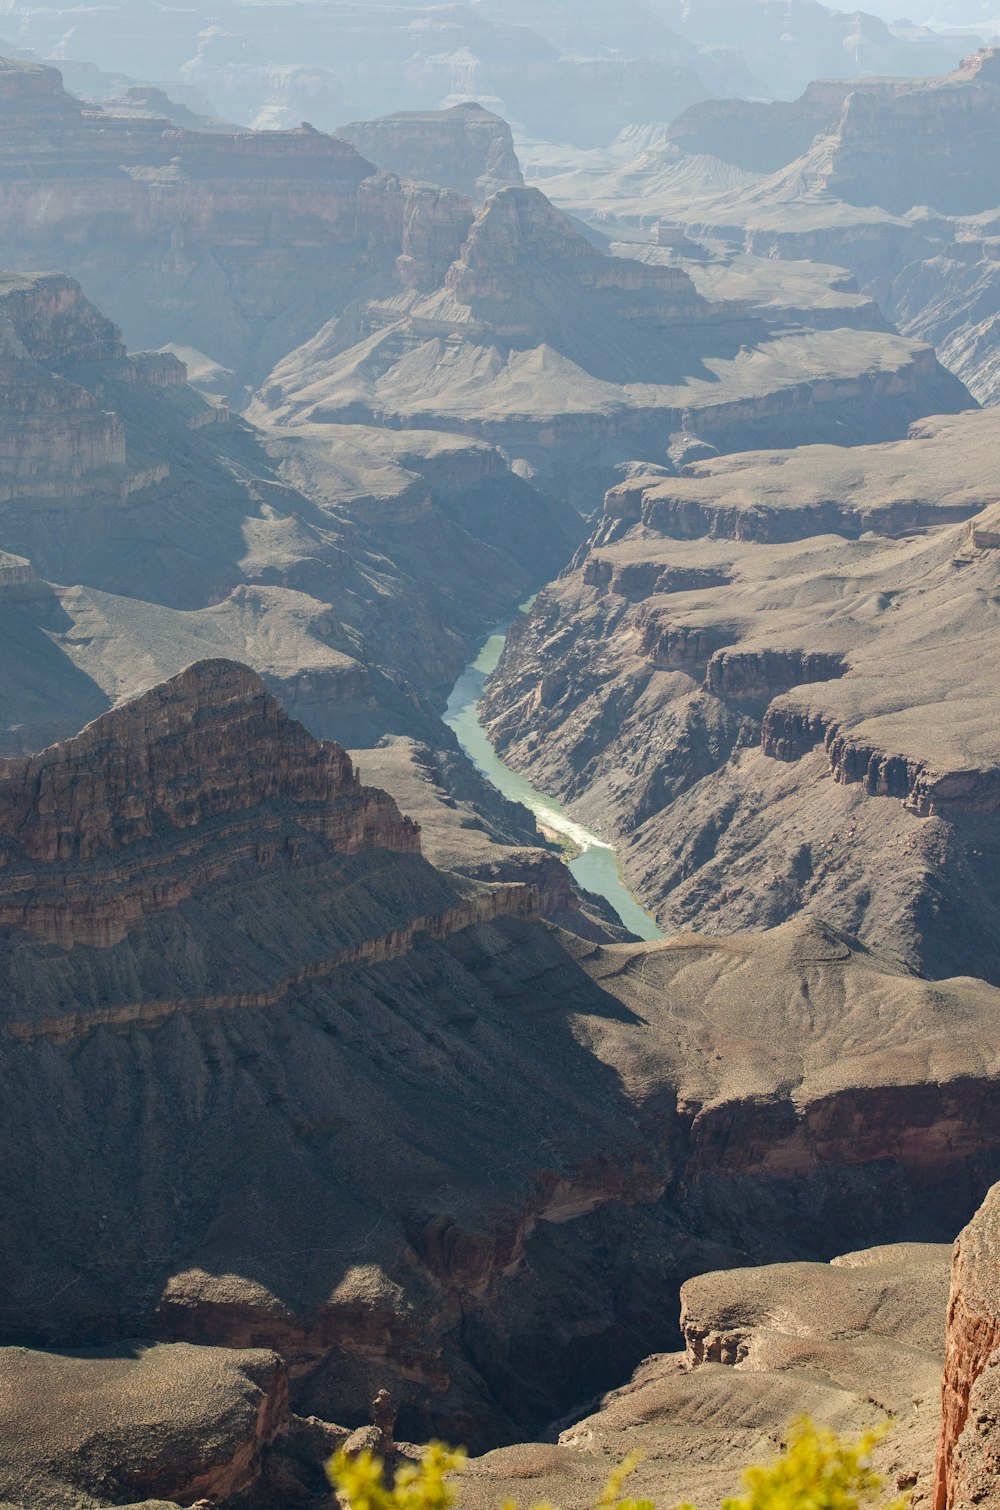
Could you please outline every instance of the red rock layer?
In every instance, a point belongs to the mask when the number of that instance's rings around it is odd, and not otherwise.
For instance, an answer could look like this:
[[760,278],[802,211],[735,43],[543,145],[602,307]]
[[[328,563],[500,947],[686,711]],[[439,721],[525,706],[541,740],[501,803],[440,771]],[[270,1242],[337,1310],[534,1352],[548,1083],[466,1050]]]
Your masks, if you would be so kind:
[[[1000,1487],[996,1463],[996,1445],[989,1442],[997,1418],[988,1398],[992,1394],[994,1406],[997,1386],[989,1371],[1000,1362],[1000,1186],[994,1186],[980,1210],[956,1241],[948,1315],[946,1360],[942,1389],[942,1427],[938,1453],[934,1510],[955,1510],[969,1504],[996,1501]],[[993,1459],[993,1473],[982,1474],[986,1454]]]

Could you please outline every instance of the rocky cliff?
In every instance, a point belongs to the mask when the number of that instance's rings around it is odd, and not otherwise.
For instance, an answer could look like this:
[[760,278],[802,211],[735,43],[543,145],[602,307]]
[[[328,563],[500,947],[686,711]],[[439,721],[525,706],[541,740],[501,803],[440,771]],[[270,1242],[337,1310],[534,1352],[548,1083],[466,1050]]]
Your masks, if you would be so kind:
[[337,128],[336,135],[352,143],[366,158],[402,179],[429,182],[455,190],[472,200],[480,203],[499,189],[524,183],[508,123],[476,103],[470,102],[441,111],[403,111],[372,120],[358,121]]
[[[0,761],[0,871],[6,896],[0,907],[2,922],[69,949],[80,941],[103,946],[122,941],[130,930],[165,906],[175,907],[211,879],[216,880],[253,858],[295,864],[296,853],[311,842],[348,856],[370,846],[410,855],[419,852],[418,832],[382,793],[361,788],[344,750],[317,742],[283,713],[255,674],[231,662],[202,662],[122,710],[106,714],[68,742],[26,759]],[[210,855],[187,832],[205,824],[214,832]],[[288,832],[288,803],[293,803],[298,840]],[[94,862],[100,860],[101,883],[95,884]],[[56,866],[59,881],[46,880]]]
[[846,424],[857,441],[903,433],[908,422],[931,407],[944,411],[968,406],[968,396],[938,365],[932,351],[881,331],[842,328],[803,331],[799,318],[764,320],[737,301],[704,297],[685,268],[667,261],[604,255],[535,188],[509,188],[493,196],[479,213],[439,289],[402,306],[398,300],[372,302],[350,346],[342,322],[332,322],[310,342],[278,363],[248,412],[256,421],[288,427],[351,420],[448,429],[498,443],[526,474],[590,512],[595,486],[613,481],[615,467],[638,454],[664,463],[698,446],[732,451],[768,439],[841,439]]
[[462,1504],[487,1508],[527,1477],[560,1504],[600,1492],[608,1458],[618,1459],[625,1444],[640,1457],[631,1490],[658,1503],[717,1503],[738,1492],[747,1466],[778,1457],[791,1423],[800,1413],[851,1438],[879,1422],[890,1427],[886,1441],[876,1450],[874,1466],[891,1488],[908,1489],[915,1505],[928,1503],[932,1487],[949,1251],[945,1245],[899,1244],[851,1253],[824,1264],[797,1263],[701,1274],[681,1288],[682,1351],[648,1357],[626,1385],[605,1395],[582,1419],[562,1430],[557,1444],[526,1444],[474,1458],[462,1478]]
[[934,1499],[935,1510],[964,1510],[967,1505],[996,1503],[999,1488],[996,1428],[997,1367],[1000,1362],[1000,1297],[997,1289],[998,1267],[998,1217],[1000,1189],[994,1187],[970,1224],[962,1231],[955,1246],[947,1321],[947,1347],[942,1388],[942,1418]]
[[997,1172],[997,991],[969,980],[927,984],[814,920],[736,944],[690,937],[652,947],[592,944],[539,924],[530,887],[486,886],[438,871],[415,851],[415,832],[384,795],[359,786],[346,757],[288,720],[250,672],[210,661],[100,720],[71,742],[0,772],[9,887],[18,886],[21,914],[3,913],[0,1132],[6,1144],[0,1338],[10,1345],[74,1347],[135,1337],[277,1351],[287,1368],[293,1411],[357,1425],[378,1382],[393,1384],[414,1437],[437,1431],[484,1446],[533,1429],[590,1390],[608,1387],[675,1332],[666,1296],[689,1274],[743,1258],[822,1257],[844,1241],[942,1235],[966,1217]]
[[932,342],[945,362],[981,401],[992,402],[998,390],[996,346],[996,213],[1000,190],[995,168],[998,113],[997,50],[986,47],[940,77],[821,80],[810,84],[798,101],[705,100],[671,123],[663,143],[608,171],[576,163],[545,185],[561,206],[589,218],[625,220],[646,230],[660,218],[677,234],[713,239],[766,259],[815,260],[849,269],[862,289],[877,299],[886,318],[907,336]]
[[415,192],[374,167],[347,142],[306,127],[284,132],[198,132],[152,116],[134,118],[83,105],[64,92],[57,70],[3,60],[0,100],[0,205],[7,220],[20,228],[4,251],[8,268],[59,267],[81,281],[87,291],[125,330],[130,345],[158,347],[170,342],[197,350],[230,373],[231,392],[238,393],[374,278],[396,288],[395,259],[410,255],[409,236],[417,235],[423,257],[434,244],[420,229],[428,213],[443,213],[452,228],[437,248],[439,278],[460,246],[472,211],[459,194]]
[[705,101],[692,107],[669,126],[667,138],[686,153],[710,155],[762,174],[772,174],[809,154],[816,138],[822,138],[822,150],[814,155],[825,192],[857,206],[877,204],[896,214],[922,204],[948,215],[975,215],[1000,203],[1000,183],[995,172],[995,145],[1000,119],[1000,51],[984,48],[943,77],[923,79],[874,79],[839,83],[824,80],[810,84],[799,100],[792,102]]
[[624,841],[625,864],[640,893],[668,927],[695,924],[725,931],[769,925],[812,905],[927,971],[999,976],[989,904],[998,859],[996,749],[992,690],[982,653],[995,631],[996,519],[991,489],[996,420],[989,411],[917,426],[906,443],[853,450],[814,447],[692,462],[681,478],[638,477],[613,489],[590,546],[516,625],[484,705],[492,736],[507,760],[572,801],[582,820]]

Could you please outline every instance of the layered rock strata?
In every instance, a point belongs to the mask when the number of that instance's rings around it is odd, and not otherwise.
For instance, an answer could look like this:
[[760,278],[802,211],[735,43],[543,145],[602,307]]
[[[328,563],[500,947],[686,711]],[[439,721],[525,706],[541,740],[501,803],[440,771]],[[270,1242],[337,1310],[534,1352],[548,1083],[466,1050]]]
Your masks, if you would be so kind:
[[363,156],[402,179],[435,183],[455,190],[474,201],[481,202],[499,189],[524,183],[508,123],[473,101],[441,111],[402,111],[373,120],[357,121],[337,128],[336,136],[351,142]]
[[545,184],[557,203],[578,213],[653,227],[662,219],[678,235],[720,239],[729,251],[751,252],[764,259],[814,259],[848,268],[898,329],[911,338],[930,341],[979,400],[992,403],[998,391],[996,345],[996,212],[1000,196],[991,144],[997,136],[1000,68],[996,49],[987,47],[942,77],[812,83],[798,102],[704,101],[671,124],[666,142],[630,161],[599,168],[575,167]]
[[[315,741],[279,708],[256,675],[231,662],[203,662],[122,710],[107,713],[71,740],[25,759],[0,761],[0,870],[5,897],[0,904],[0,927],[14,927],[68,949],[81,942],[106,948],[164,907],[175,907],[200,888],[252,859],[295,864],[296,852],[320,847],[348,856],[370,846],[405,854],[419,853],[419,833],[381,792],[362,788],[344,750]],[[294,802],[297,839],[288,834],[285,813],[270,822],[266,814],[276,803]],[[211,854],[188,832],[205,826],[211,829]],[[204,767],[202,750],[211,750],[211,766]]]
[[795,102],[705,101],[690,108],[666,129],[665,138],[686,154],[710,156],[760,174],[775,174],[822,143],[824,153],[815,155],[824,190],[858,207],[876,204],[897,215],[923,204],[943,214],[976,215],[1000,203],[1000,183],[995,176],[995,143],[1000,99],[1000,52],[984,47],[943,77],[813,82]]
[[[407,1435],[439,1432],[483,1446],[528,1430],[623,1375],[675,1330],[664,1296],[690,1274],[748,1258],[822,1257],[839,1238],[938,1237],[964,1219],[1000,1168],[996,1128],[998,992],[971,980],[927,984],[814,920],[738,943],[688,937],[665,946],[595,945],[538,924],[531,888],[489,887],[437,871],[414,850],[414,832],[387,798],[357,786],[346,757],[288,721],[249,672],[214,661],[116,711],[59,749],[7,768],[1,784],[24,895],[57,897],[66,919],[57,938],[44,930],[45,907],[1,927],[5,1052],[0,1058],[4,1225],[0,1336],[10,1344],[77,1346],[137,1337],[275,1350],[286,1364],[295,1413],[358,1425],[380,1380],[398,1391]],[[95,935],[84,875],[97,899],[113,879],[125,927]],[[140,870],[156,865],[158,885],[150,899]]]
[[[430,433],[400,434],[348,426],[285,438],[261,438],[185,385],[183,365],[171,354],[126,355],[119,332],[62,275],[9,276],[0,293],[0,312],[11,344],[11,406],[0,447],[0,530],[11,564],[0,573],[0,635],[7,651],[0,700],[0,753],[26,755],[70,735],[114,703],[207,654],[249,660],[316,733],[372,744],[389,732],[443,742],[435,704],[466,663],[477,639],[568,554],[576,536],[569,509],[539,495],[488,445]],[[513,856],[494,855],[487,879],[524,880],[524,849],[540,842],[532,820],[522,813]],[[577,900],[558,860],[535,854],[547,877],[545,906],[568,918]],[[95,453],[79,444],[79,417],[115,444]],[[461,782],[453,748],[441,754]]]
[[997,1440],[997,1369],[1000,1364],[1000,1302],[998,1295],[998,1213],[1000,1209],[1000,1190],[994,1186],[969,1226],[961,1233],[955,1246],[947,1324],[947,1348],[942,1389],[942,1416],[934,1499],[935,1510],[962,1510],[973,1504],[994,1505],[1000,1491],[1000,1464]]
[[515,627],[485,703],[491,734],[505,758],[545,788],[571,799],[583,822],[625,842],[625,866],[642,896],[668,927],[696,924],[722,930],[771,925],[804,906],[819,906],[840,923],[932,972],[998,975],[990,899],[997,858],[998,759],[989,658],[996,609],[995,506],[991,501],[996,420],[988,412],[917,426],[907,443],[855,450],[808,448],[691,463],[681,479],[637,478],[614,489],[590,547]]
[[125,116],[82,104],[64,91],[57,70],[3,59],[0,81],[0,202],[6,222],[19,228],[5,247],[6,266],[22,269],[57,266],[82,281],[88,293],[124,328],[131,345],[157,347],[172,342],[195,349],[230,371],[233,393],[263,376],[276,359],[313,332],[331,310],[341,310],[372,278],[398,290],[395,260],[421,264],[417,283],[438,281],[460,247],[473,212],[458,194],[405,186],[367,161],[349,143],[306,127],[284,132],[204,132],[182,128],[163,118]]
[[370,304],[360,342],[348,346],[342,323],[334,322],[276,366],[248,413],[256,420],[295,428],[304,423],[352,420],[455,430],[497,443],[528,473],[590,511],[594,485],[632,455],[667,461],[674,441],[732,451],[760,440],[841,439],[848,423],[854,440],[889,438],[928,408],[966,408],[969,396],[937,365],[933,352],[880,330],[817,330],[766,322],[734,301],[712,302],[701,294],[684,268],[666,261],[604,256],[534,188],[496,193],[479,214],[439,290],[403,306],[396,300]]

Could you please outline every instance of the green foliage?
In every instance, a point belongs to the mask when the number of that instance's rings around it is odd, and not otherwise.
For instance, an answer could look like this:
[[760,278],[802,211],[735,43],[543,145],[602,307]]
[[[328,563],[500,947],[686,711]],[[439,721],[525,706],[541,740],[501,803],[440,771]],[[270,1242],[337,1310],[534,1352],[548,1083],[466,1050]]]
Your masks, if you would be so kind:
[[[868,1431],[857,1443],[842,1442],[833,1432],[816,1427],[806,1418],[793,1425],[787,1450],[772,1463],[750,1467],[744,1475],[745,1496],[726,1499],[722,1510],[892,1510],[905,1510],[908,1495],[879,1505],[883,1482],[870,1466],[870,1453],[885,1433],[885,1428]],[[340,1451],[327,1467],[330,1481],[350,1510],[450,1510],[457,1494],[447,1477],[461,1467],[467,1455],[433,1441],[418,1464],[407,1464],[398,1471],[391,1487],[386,1486],[383,1463],[367,1451],[351,1458]],[[621,1497],[626,1482],[642,1459],[634,1454],[613,1471],[597,1501],[594,1510],[655,1510],[654,1502]],[[531,1510],[557,1510],[547,1502],[539,1502]],[[519,1510],[513,1501],[507,1501],[501,1510]],[[678,1510],[695,1510],[687,1504]]]
[[[831,1431],[817,1428],[805,1417],[793,1425],[787,1450],[770,1464],[753,1466],[744,1472],[745,1495],[724,1500],[723,1510],[860,1510],[878,1503],[884,1481],[870,1467],[870,1455],[889,1427],[871,1429],[857,1443],[844,1443]],[[904,1495],[884,1505],[881,1510],[904,1510],[909,1496]]]
[[397,1471],[392,1487],[386,1487],[383,1462],[368,1451],[352,1456],[339,1451],[328,1465],[327,1470],[331,1483],[352,1510],[448,1510],[455,1500],[455,1490],[446,1477],[460,1468],[466,1458],[465,1450],[452,1450],[438,1442],[430,1442],[419,1464],[407,1463]]

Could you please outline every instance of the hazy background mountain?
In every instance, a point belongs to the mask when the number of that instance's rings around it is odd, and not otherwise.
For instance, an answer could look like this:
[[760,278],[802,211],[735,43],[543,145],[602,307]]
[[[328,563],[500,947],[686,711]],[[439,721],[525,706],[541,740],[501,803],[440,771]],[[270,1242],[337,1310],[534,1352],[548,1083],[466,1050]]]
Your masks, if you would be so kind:
[[[2,50],[59,62],[71,89],[101,101],[131,82],[167,84],[171,95],[203,113],[258,127],[297,127],[303,119],[329,131],[345,120],[403,109],[430,109],[472,98],[505,116],[519,132],[588,147],[607,145],[623,127],[637,123],[665,124],[687,105],[709,97],[793,98],[814,78],[936,73],[956,65],[969,39],[944,36],[912,21],[895,23],[891,5],[874,14],[833,10],[812,0],[627,0],[611,7],[593,0],[483,0],[477,4],[360,4],[350,0],[294,5],[225,0],[218,6],[161,7],[144,0],[121,0],[87,9],[60,3],[42,9],[12,0],[4,8]],[[982,24],[989,35],[992,16],[970,3],[955,17],[936,14],[934,20]]]

